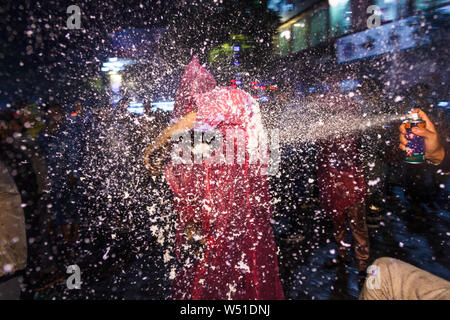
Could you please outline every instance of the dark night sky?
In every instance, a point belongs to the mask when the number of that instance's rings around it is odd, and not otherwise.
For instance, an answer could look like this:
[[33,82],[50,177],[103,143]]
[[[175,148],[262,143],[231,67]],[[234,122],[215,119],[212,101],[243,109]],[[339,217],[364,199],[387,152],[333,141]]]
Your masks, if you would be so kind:
[[[93,1],[87,0],[65,1],[44,0],[46,1],[3,1],[0,7],[0,50],[0,104],[22,98],[32,99],[41,96],[45,97],[44,91],[51,96],[69,84],[76,86],[84,77],[79,74],[81,67],[88,77],[99,70],[98,64],[108,53],[109,48],[108,33],[123,28],[153,28],[165,26],[174,6],[172,1]],[[68,30],[65,23],[70,15],[65,12],[70,4],[77,4],[81,10],[81,24],[82,30]]]

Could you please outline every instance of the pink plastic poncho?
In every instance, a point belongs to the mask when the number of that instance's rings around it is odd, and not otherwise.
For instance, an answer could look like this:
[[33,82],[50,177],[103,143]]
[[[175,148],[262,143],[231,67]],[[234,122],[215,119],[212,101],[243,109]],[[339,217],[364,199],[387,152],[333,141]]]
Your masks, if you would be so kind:
[[[223,145],[206,157],[196,163],[180,164],[173,161],[167,165],[165,170],[166,178],[174,194],[175,208],[178,214],[176,254],[180,259],[180,248],[186,242],[185,225],[193,223],[198,226],[201,238],[205,240],[204,254],[201,258],[184,261],[178,271],[173,284],[173,299],[285,299],[278,273],[277,249],[270,220],[272,212],[267,176],[267,157],[265,146],[265,139],[257,102],[246,93],[238,89],[223,87],[208,91],[212,83],[210,75],[194,58],[186,70],[175,101],[185,101],[185,105],[176,104],[176,118],[194,109],[193,102],[197,110],[195,129],[205,131],[217,130],[225,137]],[[233,149],[232,156],[224,152],[229,158],[224,161],[209,161],[214,157],[221,154],[226,147],[228,151]],[[244,148],[244,156],[238,160],[240,147]],[[227,133],[234,132],[236,138],[231,138]]]

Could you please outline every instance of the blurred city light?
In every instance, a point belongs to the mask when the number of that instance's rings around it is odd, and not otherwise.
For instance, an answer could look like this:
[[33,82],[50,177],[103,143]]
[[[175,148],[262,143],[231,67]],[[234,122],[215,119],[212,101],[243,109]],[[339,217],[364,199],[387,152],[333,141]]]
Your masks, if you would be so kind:
[[101,69],[101,71],[106,72],[118,72],[124,70],[126,66],[131,65],[135,63],[133,60],[127,59],[123,59],[115,57],[111,57],[113,58],[109,58],[107,62],[103,62]]
[[152,105],[152,110],[161,109],[159,110],[166,111],[173,111],[174,105],[174,101],[160,101],[158,102],[154,102],[150,105]]
[[348,0],[330,0],[328,1],[330,6],[332,7],[336,7],[340,5],[344,4],[348,2]]

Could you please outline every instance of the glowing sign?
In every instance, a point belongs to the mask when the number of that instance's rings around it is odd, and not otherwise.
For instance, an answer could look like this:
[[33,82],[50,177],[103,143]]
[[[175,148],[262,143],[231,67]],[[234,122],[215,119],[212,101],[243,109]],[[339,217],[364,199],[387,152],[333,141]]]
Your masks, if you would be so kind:
[[425,34],[418,37],[418,29],[421,23],[420,18],[413,16],[405,19],[383,25],[379,27],[373,28],[341,38],[337,40],[337,59],[339,63],[362,59],[375,56],[393,52],[397,50],[409,49],[421,45],[428,44],[430,40],[429,36]]
[[133,60],[123,59],[118,58],[116,57],[112,57],[114,58],[109,58],[107,62],[103,62],[101,69],[101,71],[106,72],[118,72],[124,70],[126,66],[131,65],[135,63]]
[[447,101],[439,101],[437,105],[440,107],[447,108],[449,108],[449,102]]
[[153,102],[152,105],[152,110],[161,109],[159,110],[168,111],[173,111],[174,105],[174,101],[162,101],[158,102]]
[[133,102],[130,102],[128,107],[127,109],[130,113],[139,114],[143,114],[144,112],[143,103],[141,102],[135,101],[131,101]]

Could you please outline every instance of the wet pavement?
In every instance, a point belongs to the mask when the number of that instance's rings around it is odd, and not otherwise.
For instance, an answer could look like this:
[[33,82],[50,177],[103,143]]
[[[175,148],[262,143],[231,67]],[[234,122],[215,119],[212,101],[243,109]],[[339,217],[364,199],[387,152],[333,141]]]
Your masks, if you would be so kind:
[[[378,214],[380,220],[369,228],[371,263],[377,258],[386,256],[398,258],[450,281],[450,213],[447,196],[450,190],[450,183],[447,179],[433,210],[425,205],[413,206],[405,199],[402,188],[398,186],[393,188],[394,195],[386,200],[384,210]],[[332,226],[330,221],[322,215],[319,207],[313,205],[305,208],[299,208],[302,212],[299,223],[302,227],[300,241],[290,243],[277,236],[280,250],[279,255],[280,275],[287,299],[305,300],[316,299],[322,300],[333,299],[357,299],[359,294],[358,285],[358,272],[352,251],[351,262],[347,267],[329,268],[325,267],[325,262],[336,255],[337,246],[332,239]],[[176,267],[173,262],[168,264],[163,261],[166,250],[155,242],[146,254],[131,255],[128,260],[113,266],[103,259],[98,259],[103,266],[99,269],[82,272],[82,290],[68,290],[64,281],[38,294],[35,299],[157,299],[161,300],[170,299],[170,271]]]
[[[385,210],[380,214],[379,226],[369,228],[371,262],[378,258],[386,256],[400,259],[450,281],[450,216],[447,199],[441,199],[436,205],[436,210],[431,210],[426,206],[414,208],[406,201],[400,187],[394,187],[395,196],[386,202]],[[337,245],[329,238],[332,231],[331,224],[324,222],[321,231],[315,233],[320,235],[316,240],[310,241],[306,238],[303,242],[295,246],[281,245],[281,257],[280,266],[286,297],[290,299],[357,299],[359,294],[358,285],[358,273],[354,256],[352,256],[352,263],[346,268],[341,267],[328,270],[324,265],[327,259],[334,257],[332,253],[337,252]],[[311,243],[317,243],[316,247],[311,250]],[[448,182],[445,189],[449,190]],[[321,228],[317,224],[314,228]]]

